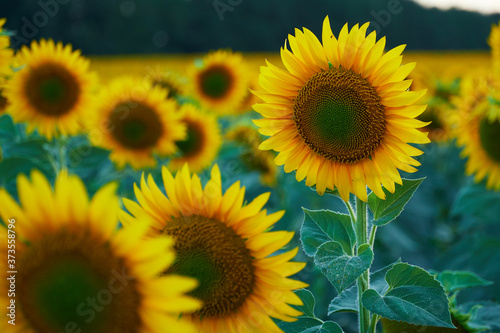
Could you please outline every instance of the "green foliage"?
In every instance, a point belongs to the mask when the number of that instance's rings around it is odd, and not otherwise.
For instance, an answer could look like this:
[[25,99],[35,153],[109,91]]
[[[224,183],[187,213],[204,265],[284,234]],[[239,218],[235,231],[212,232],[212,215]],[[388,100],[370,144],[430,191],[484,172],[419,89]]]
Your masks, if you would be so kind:
[[497,192],[485,189],[484,185],[478,184],[473,184],[465,187],[461,189],[452,207],[452,215],[458,215],[473,216],[481,218],[487,221],[497,221],[500,214],[500,192]]
[[[352,312],[358,312],[359,307],[358,302],[358,293],[357,286],[353,286],[345,290],[340,294],[333,299],[329,306],[328,310],[328,314],[345,311]],[[389,287],[385,279],[385,276],[388,270],[401,261],[399,258],[397,261],[386,266],[370,274],[370,287],[375,290],[380,294],[385,294],[385,293]]]
[[447,270],[439,273],[436,278],[439,282],[440,281],[446,292],[449,293],[453,292],[467,288],[479,286],[487,286],[492,284],[492,282],[483,279],[472,272],[462,271],[451,271]]
[[351,256],[345,253],[339,243],[334,241],[330,241],[322,244],[314,257],[314,261],[316,265],[325,275],[339,293],[340,293],[348,287],[370,267],[373,260],[373,253],[371,247],[367,244],[361,245],[356,256]]
[[287,322],[281,321],[277,323],[279,327],[286,332],[295,333],[307,332],[308,333],[343,333],[343,331],[339,325],[331,321],[324,321],[316,317],[315,310],[316,301],[314,295],[308,290],[302,289],[294,292],[303,300],[303,306],[294,306],[295,308],[303,313],[296,322]]
[[354,246],[356,238],[351,222],[350,217],[347,215],[327,210],[312,211],[303,208],[305,215],[300,234],[303,247],[306,254],[311,257],[315,255],[317,250],[324,242],[335,241],[339,243],[346,254],[352,255],[352,250]]
[[421,178],[419,179],[402,179],[402,185],[396,184],[394,193],[390,193],[387,189],[383,188],[386,195],[386,200],[379,199],[372,191],[368,197],[368,205],[374,216],[373,225],[382,226],[392,221],[398,217],[403,210],[405,206],[412,197],[414,193],[425,178]]
[[454,328],[451,320],[447,297],[443,288],[439,282],[430,274],[421,268],[404,263],[396,263],[386,274],[385,279],[389,287],[388,291],[381,296],[375,289],[370,289],[364,292],[362,299],[363,305],[371,312],[392,320],[402,321],[418,325],[445,327]]
[[469,332],[481,332],[485,331],[492,332],[500,332],[500,321],[498,320],[500,317],[500,305],[492,302],[470,302],[458,307],[457,311],[459,311],[461,315],[465,314],[466,318],[459,318],[455,312],[453,314],[454,317],[458,318],[461,323],[466,327]]

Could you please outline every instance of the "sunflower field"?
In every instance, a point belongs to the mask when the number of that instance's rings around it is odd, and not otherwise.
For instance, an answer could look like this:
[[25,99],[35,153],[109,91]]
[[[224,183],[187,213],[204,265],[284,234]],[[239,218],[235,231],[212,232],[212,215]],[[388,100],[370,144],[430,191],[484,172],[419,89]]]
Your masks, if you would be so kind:
[[500,23],[492,26],[487,41],[490,51],[444,52],[405,51],[406,45],[387,47],[385,36],[370,28],[370,22],[348,22],[337,31],[325,12],[316,35],[307,27],[294,30],[270,53],[239,52],[230,48],[217,48],[207,53],[132,55],[92,55],[54,38],[35,38],[15,49],[16,32],[5,28],[6,19],[0,21],[0,333],[201,332],[305,332],[309,333],[500,332],[500,227]]

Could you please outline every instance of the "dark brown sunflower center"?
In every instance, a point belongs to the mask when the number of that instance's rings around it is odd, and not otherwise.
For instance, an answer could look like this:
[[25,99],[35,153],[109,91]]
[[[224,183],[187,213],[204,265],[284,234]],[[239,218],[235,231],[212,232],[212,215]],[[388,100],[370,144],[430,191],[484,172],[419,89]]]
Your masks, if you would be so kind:
[[246,248],[244,240],[222,222],[201,216],[179,217],[170,222],[168,227],[164,229],[164,234],[173,235],[176,239],[174,248],[176,253],[176,261],[167,272],[189,276],[196,278],[199,282],[199,287],[190,294],[203,301],[203,306],[197,313],[201,318],[208,317],[222,317],[236,311],[253,291],[255,283],[254,268],[249,250]]
[[0,114],[2,114],[5,110],[7,106],[7,99],[3,96],[2,91],[0,88]]
[[385,131],[384,108],[374,88],[364,79],[359,75],[351,71],[340,68],[333,68],[329,70],[318,73],[308,80],[304,86],[300,89],[293,106],[294,113],[293,118],[299,133],[309,147],[318,154],[332,161],[351,164],[370,156],[373,151],[379,146]]
[[233,82],[233,77],[224,66],[211,66],[200,74],[199,83],[201,90],[206,96],[210,98],[217,99],[225,97],[232,86]]
[[66,68],[56,64],[48,63],[32,69],[29,74],[24,88],[27,99],[31,106],[39,112],[48,116],[58,117],[70,112],[74,108],[78,101],[81,91],[80,86],[75,77]]
[[191,122],[186,122],[187,128],[187,136],[185,140],[181,141],[177,141],[176,144],[179,149],[184,157],[194,155],[200,151],[202,147],[204,139],[203,131],[198,124]]
[[40,333],[76,331],[88,333],[105,332],[137,332],[141,325],[139,310],[141,299],[134,277],[128,275],[126,266],[121,258],[117,258],[107,243],[101,241],[89,233],[77,235],[62,231],[33,243],[18,257],[19,269],[17,279],[20,308],[29,324],[35,331]]
[[416,118],[424,122],[431,122],[430,124],[424,127],[424,129],[432,131],[433,130],[438,130],[443,129],[443,123],[440,118],[438,114],[439,110],[438,110],[428,107],[425,112],[424,112]]
[[157,112],[148,106],[132,101],[129,103],[123,103],[116,106],[109,117],[108,128],[115,139],[125,147],[129,149],[145,149],[154,147],[163,134],[163,129],[161,124],[161,120]]
[[480,123],[479,132],[481,144],[483,148],[491,159],[495,160],[496,162],[500,163],[500,121],[496,120],[492,122],[488,121],[487,119],[483,119]]
[[167,98],[176,98],[180,96],[180,92],[178,88],[172,83],[165,79],[160,78],[153,80],[153,86],[158,86],[166,90],[167,90]]

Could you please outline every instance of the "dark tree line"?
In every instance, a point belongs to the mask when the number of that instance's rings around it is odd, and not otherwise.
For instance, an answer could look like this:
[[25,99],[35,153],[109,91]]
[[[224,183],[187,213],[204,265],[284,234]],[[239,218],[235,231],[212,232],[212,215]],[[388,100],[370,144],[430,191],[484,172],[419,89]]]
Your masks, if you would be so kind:
[[87,54],[125,54],[199,52],[228,47],[240,51],[277,51],[289,33],[293,33],[295,28],[307,27],[320,37],[323,18],[328,14],[332,23],[332,29],[337,35],[345,22],[352,24],[370,21],[379,34],[387,36],[388,48],[407,43],[407,50],[457,50],[488,49],[486,41],[492,24],[500,21],[500,14],[488,15],[454,9],[447,11],[424,8],[409,0],[154,0],[0,0],[0,17],[7,17],[6,28],[18,32],[12,41],[15,47],[28,43],[31,39],[50,38],[72,44]]

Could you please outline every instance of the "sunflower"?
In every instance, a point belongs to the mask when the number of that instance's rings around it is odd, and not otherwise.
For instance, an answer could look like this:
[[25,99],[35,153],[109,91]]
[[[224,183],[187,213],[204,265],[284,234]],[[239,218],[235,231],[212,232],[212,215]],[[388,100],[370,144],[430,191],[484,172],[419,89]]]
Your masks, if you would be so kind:
[[252,75],[251,79],[249,81],[249,89],[241,104],[239,108],[239,113],[244,113],[250,110],[252,110],[252,105],[261,101],[256,95],[251,92],[251,90],[255,90],[259,87],[258,82],[258,75]]
[[227,51],[220,50],[209,54],[199,62],[195,62],[189,71],[191,93],[200,103],[205,108],[220,114],[231,114],[237,112],[248,92],[248,71],[240,54]]
[[182,83],[178,75],[171,72],[163,72],[157,71],[153,73],[151,78],[153,86],[159,86],[167,91],[167,98],[172,98],[176,99],[184,95],[185,88]]
[[187,130],[187,136],[185,140],[180,141],[176,141],[179,154],[171,158],[168,168],[173,171],[179,170],[187,162],[193,172],[198,172],[209,166],[216,157],[221,144],[221,138],[219,131],[217,120],[214,116],[205,114],[197,110],[195,106],[191,104],[185,104],[180,108],[181,120],[186,126]]
[[491,52],[493,64],[493,69],[499,72],[500,68],[500,21],[498,25],[492,25],[491,31],[488,39],[488,43],[491,49]]
[[449,117],[455,110],[450,109],[449,106],[442,103],[429,103],[427,109],[421,114],[416,118],[420,120],[428,123],[428,125],[419,129],[422,131],[428,133],[428,137],[434,142],[446,142],[450,137],[450,130]]
[[[15,239],[9,243],[15,245],[15,262],[1,261],[0,301],[4,320],[0,321],[0,331],[5,332],[89,332],[176,332],[193,331],[193,325],[184,320],[178,320],[180,313],[198,310],[200,302],[184,294],[197,286],[196,280],[176,275],[158,276],[174,263],[174,254],[172,250],[173,239],[169,237],[146,238],[147,226],[137,224],[130,228],[117,231],[118,198],[114,195],[116,184],[106,185],[96,193],[89,202],[83,182],[77,177],[63,173],[58,175],[53,191],[47,179],[35,170],[31,175],[31,183],[24,175],[18,176],[18,191],[21,205],[14,201],[4,189],[0,189],[0,215],[5,224],[0,228],[3,240]],[[15,280],[15,326],[7,323],[6,314],[13,295],[9,296],[9,280],[13,275]],[[0,250],[7,259],[8,248],[5,240]],[[13,223],[16,237],[6,235],[15,235],[4,226]]]
[[498,191],[500,188],[500,149],[499,145],[500,139],[500,99],[493,97],[500,87],[500,82],[492,78],[475,78],[465,78],[463,85],[463,96],[458,106],[458,113],[452,118],[455,125],[455,134],[457,138],[457,144],[464,147],[461,153],[461,157],[468,158],[466,165],[466,173],[469,175],[475,174],[474,181],[479,182],[486,178],[486,187]]
[[332,33],[327,16],[323,25],[323,46],[312,32],[304,28],[304,32],[296,29],[296,37],[290,35],[288,40],[293,53],[286,47],[281,49],[281,58],[287,70],[281,69],[269,63],[261,68],[259,83],[263,90],[253,92],[266,103],[254,105],[254,109],[266,118],[254,121],[263,135],[272,136],[260,145],[260,149],[272,149],[280,153],[275,160],[277,165],[283,165],[286,172],[296,171],[296,180],[301,181],[307,177],[306,186],[315,185],[319,194],[323,194],[326,188],[333,189],[337,187],[343,200],[348,200],[351,192],[363,201],[367,201],[366,184],[379,198],[386,198],[381,185],[394,193],[395,183],[402,184],[398,169],[408,172],[415,172],[419,162],[412,158],[423,153],[407,143],[429,143],[428,136],[417,129],[427,124],[413,118],[425,111],[425,105],[413,105],[426,91],[407,91],[412,82],[405,79],[414,67],[415,62],[401,66],[404,45],[395,48],[384,54],[385,37],[376,42],[375,31],[365,37],[369,22],[360,27],[356,24],[349,33],[347,23],[342,29],[337,40]]
[[151,232],[176,236],[174,248],[177,255],[176,262],[166,272],[196,277],[200,282],[199,287],[189,294],[202,300],[204,305],[196,312],[186,316],[203,332],[271,332],[280,331],[270,317],[292,322],[301,313],[287,304],[301,305],[301,300],[291,291],[307,285],[287,277],[301,270],[306,264],[288,261],[297,254],[298,248],[270,257],[293,238],[293,232],[267,230],[283,216],[283,211],[268,215],[262,208],[269,198],[269,193],[260,195],[247,205],[243,205],[245,188],[240,188],[239,182],[235,183],[223,195],[221,189],[221,175],[217,164],[212,169],[211,178],[203,189],[197,174],[191,176],[187,165],[173,177],[167,168],[163,167],[163,182],[167,195],[163,194],[150,174],[147,181],[142,177],[140,188],[134,187],[139,204],[124,198],[124,205],[133,216],[123,212],[119,217],[125,228],[136,225],[146,218],[152,218],[156,221]]
[[11,74],[11,64],[13,56],[13,51],[10,47],[10,39],[3,29],[3,25],[5,24],[6,20],[4,19],[0,19],[0,76],[6,76]]
[[39,43],[33,41],[30,48],[24,46],[18,54],[17,62],[25,67],[15,73],[6,90],[6,96],[10,103],[9,111],[16,122],[28,122],[27,130],[30,132],[37,128],[39,133],[51,139],[58,132],[65,135],[78,133],[82,128],[82,120],[93,107],[94,92],[96,80],[96,76],[88,72],[89,62],[80,56],[80,51],[73,52],[70,45],[63,46],[60,42],[56,45],[52,40],[47,41],[42,39]]
[[4,94],[6,84],[5,79],[0,77],[0,115],[2,115],[6,110],[8,106],[8,101]]
[[276,185],[276,167],[274,163],[275,153],[268,151],[263,151],[258,149],[261,139],[259,134],[255,129],[248,126],[238,126],[226,133],[227,139],[234,141],[238,144],[243,145],[246,149],[241,154],[241,158],[245,165],[249,167],[250,169],[259,171],[260,175],[260,180],[263,185],[272,186]]
[[176,149],[175,142],[185,138],[185,127],[179,120],[177,113],[177,104],[174,100],[166,98],[167,91],[157,86],[153,87],[150,81],[132,77],[121,77],[110,82],[101,92],[98,105],[89,116],[89,137],[94,145],[103,147],[111,150],[110,159],[114,161],[119,167],[123,167],[127,163],[136,169],[155,165],[156,161],[153,154],[166,155],[174,153]]

